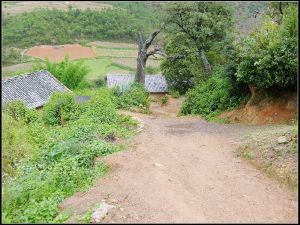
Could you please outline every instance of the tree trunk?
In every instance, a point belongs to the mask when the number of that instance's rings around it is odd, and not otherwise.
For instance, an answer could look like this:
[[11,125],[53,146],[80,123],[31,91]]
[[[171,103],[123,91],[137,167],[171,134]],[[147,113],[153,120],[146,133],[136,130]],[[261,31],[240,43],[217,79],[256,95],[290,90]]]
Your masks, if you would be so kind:
[[199,56],[202,63],[204,67],[205,71],[207,74],[211,74],[212,70],[211,72],[211,67],[205,55],[205,53],[203,49],[200,49],[199,52]]
[[139,52],[137,60],[137,69],[135,77],[135,81],[139,82],[144,85],[145,83],[145,73],[146,59],[148,59],[144,56],[143,52]]
[[145,85],[145,68],[147,57],[147,51],[144,46],[143,39],[141,33],[139,33],[138,40],[138,48],[137,65],[137,69],[135,77],[135,81],[139,82],[144,85]]
[[153,51],[147,52],[148,49],[157,35],[159,34],[160,30],[153,32],[145,42],[143,40],[142,35],[143,34],[139,33],[138,38],[138,48],[137,65],[137,69],[135,77],[135,81],[139,82],[144,85],[145,85],[145,70],[146,62],[149,56],[154,54],[154,53],[158,51]]

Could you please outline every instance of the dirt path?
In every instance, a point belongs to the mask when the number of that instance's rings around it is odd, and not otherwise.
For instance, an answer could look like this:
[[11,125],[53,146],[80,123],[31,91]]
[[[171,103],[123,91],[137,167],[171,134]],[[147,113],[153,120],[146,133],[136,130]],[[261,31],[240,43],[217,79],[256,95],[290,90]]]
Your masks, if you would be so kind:
[[[216,223],[260,223],[272,222],[297,223],[297,201],[286,189],[282,188],[253,167],[235,156],[234,150],[237,146],[236,139],[241,132],[246,132],[249,127],[233,125],[221,125],[207,122],[198,118],[175,118],[175,113],[170,110],[165,115],[157,104],[151,107],[156,113],[152,116],[132,113],[130,114],[139,118],[144,124],[143,130],[131,141],[132,145],[128,150],[114,154],[106,158],[107,162],[112,166],[113,170],[105,178],[98,180],[97,184],[86,193],[78,193],[63,202],[62,209],[73,208],[77,214],[83,214],[97,203],[103,200],[118,207],[109,211],[103,222],[108,223],[116,222],[121,223],[144,223],[151,222],[170,223],[179,222]],[[75,222],[76,218],[72,217],[69,222]]]

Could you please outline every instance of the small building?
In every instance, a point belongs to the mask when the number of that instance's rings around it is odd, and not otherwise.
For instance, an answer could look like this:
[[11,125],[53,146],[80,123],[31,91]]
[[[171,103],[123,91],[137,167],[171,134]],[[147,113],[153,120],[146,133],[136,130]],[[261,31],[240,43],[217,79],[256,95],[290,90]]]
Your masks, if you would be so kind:
[[2,81],[2,106],[9,102],[16,100],[22,100],[28,108],[38,108],[43,106],[48,100],[52,93],[56,92],[71,91],[66,87],[52,75],[48,71],[44,70],[34,72],[16,76],[10,78]]
[[[145,75],[145,86],[146,90],[150,93],[166,93],[168,90],[168,86],[165,77],[162,75]],[[129,86],[134,80],[134,75],[124,74],[108,74],[106,77],[107,86],[108,88],[112,88],[116,86],[120,87],[122,91],[127,89]]]

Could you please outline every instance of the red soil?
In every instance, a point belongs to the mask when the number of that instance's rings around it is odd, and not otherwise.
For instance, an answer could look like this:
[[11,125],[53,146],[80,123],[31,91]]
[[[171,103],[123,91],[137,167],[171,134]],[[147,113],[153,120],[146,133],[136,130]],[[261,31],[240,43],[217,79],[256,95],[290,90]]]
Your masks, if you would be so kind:
[[46,45],[36,46],[29,49],[25,54],[29,56],[37,58],[44,59],[48,58],[51,61],[57,62],[63,60],[66,54],[68,54],[71,61],[72,60],[83,58],[87,58],[96,57],[96,55],[91,48],[88,47],[84,47],[78,44],[69,44],[71,45],[66,45],[54,46]]
[[290,96],[283,96],[282,98],[273,100],[273,101],[264,100],[254,105],[250,105],[248,104],[238,109],[231,111],[222,113],[219,117],[228,119],[231,122],[238,122],[252,124],[260,124],[258,125],[267,124],[278,124],[291,121],[297,118],[297,97],[295,93],[294,95]]

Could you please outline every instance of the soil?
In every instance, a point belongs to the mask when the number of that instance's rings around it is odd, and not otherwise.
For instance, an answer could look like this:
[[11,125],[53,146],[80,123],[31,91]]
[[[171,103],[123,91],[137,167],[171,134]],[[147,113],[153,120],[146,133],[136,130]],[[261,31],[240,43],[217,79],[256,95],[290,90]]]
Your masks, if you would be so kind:
[[220,118],[226,119],[232,123],[236,122],[236,123],[259,124],[261,125],[266,124],[273,124],[286,123],[291,122],[297,118],[297,93],[289,93],[284,96],[276,99],[264,99],[256,104],[251,105],[247,104],[238,109],[227,112],[222,113],[219,117]]
[[96,53],[90,48],[88,47],[84,47],[78,44],[71,44],[67,45],[63,45],[55,46],[46,45],[36,46],[29,49],[28,50],[25,54],[32,57],[43,59],[44,60],[47,56],[50,61],[58,62],[63,60],[66,54],[70,55],[69,56],[69,59],[72,60],[83,58],[91,58],[96,57]]
[[238,141],[240,134],[261,128],[257,126],[249,126],[233,124],[224,125],[207,122],[198,117],[177,117],[177,111],[182,99],[171,99],[167,106],[161,106],[159,102],[153,103],[151,107],[153,114],[149,115],[125,112],[119,112],[131,115],[142,122],[142,130],[133,138],[128,140],[128,149],[103,158],[110,165],[111,171],[103,178],[99,179],[91,189],[84,193],[80,192],[65,200],[61,205],[62,211],[72,209],[74,213],[67,222],[74,223],[96,204],[104,201],[117,207],[110,210],[107,215],[101,222],[106,223],[195,223],[297,223],[298,219],[297,198],[290,192],[275,181],[270,179],[264,174],[236,156],[235,151],[239,145]]

